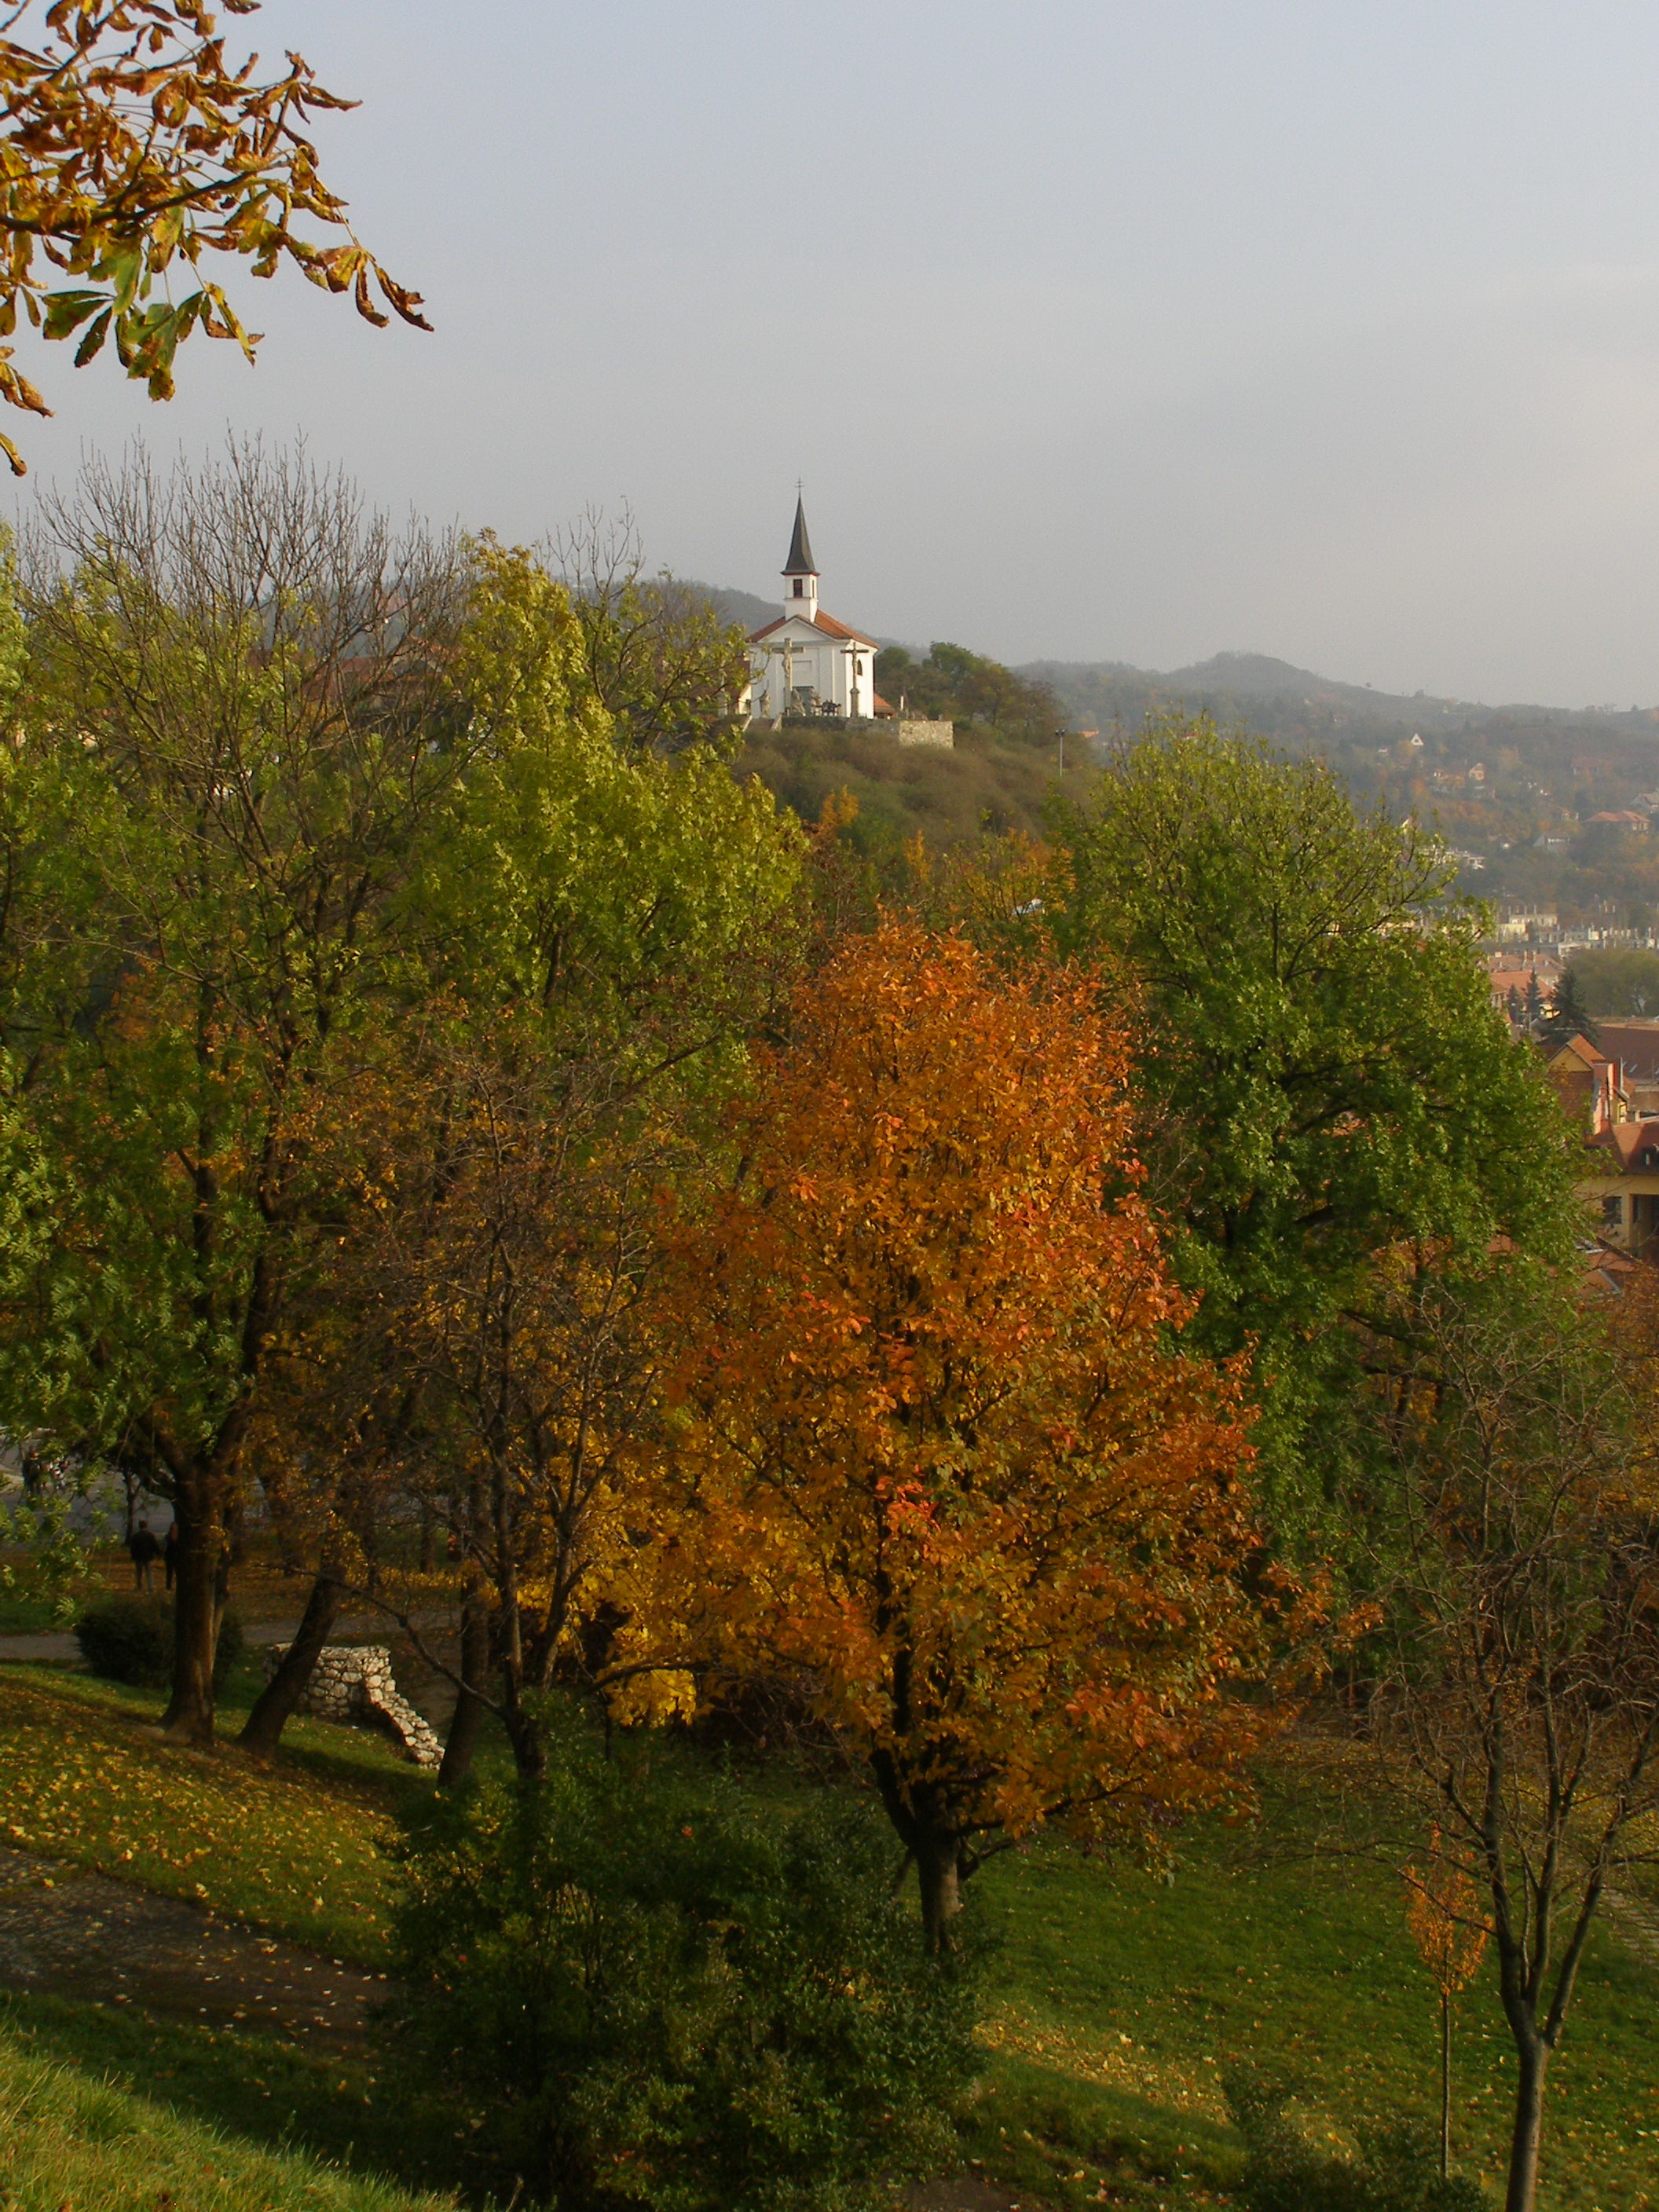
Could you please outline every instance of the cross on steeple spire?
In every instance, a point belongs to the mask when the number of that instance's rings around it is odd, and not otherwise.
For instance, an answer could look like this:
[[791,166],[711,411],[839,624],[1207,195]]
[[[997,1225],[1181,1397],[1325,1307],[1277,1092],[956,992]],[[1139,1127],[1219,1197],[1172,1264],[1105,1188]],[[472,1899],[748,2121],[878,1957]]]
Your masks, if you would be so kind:
[[801,489],[798,479],[798,504],[789,551],[783,574],[785,577],[815,576],[818,574],[812,555],[807,532]]

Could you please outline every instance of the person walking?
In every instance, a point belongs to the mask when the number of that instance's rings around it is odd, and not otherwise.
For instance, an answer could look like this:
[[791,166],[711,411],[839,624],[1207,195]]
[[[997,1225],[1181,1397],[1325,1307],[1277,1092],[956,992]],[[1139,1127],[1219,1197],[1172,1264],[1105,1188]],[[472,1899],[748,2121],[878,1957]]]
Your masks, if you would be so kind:
[[161,1554],[162,1548],[145,1522],[140,1522],[126,1545],[135,1569],[136,1586],[139,1590],[148,1592],[153,1589],[153,1571],[155,1560]]
[[173,1589],[176,1572],[179,1545],[177,1518],[168,1523],[161,1545],[165,1588],[168,1592]]

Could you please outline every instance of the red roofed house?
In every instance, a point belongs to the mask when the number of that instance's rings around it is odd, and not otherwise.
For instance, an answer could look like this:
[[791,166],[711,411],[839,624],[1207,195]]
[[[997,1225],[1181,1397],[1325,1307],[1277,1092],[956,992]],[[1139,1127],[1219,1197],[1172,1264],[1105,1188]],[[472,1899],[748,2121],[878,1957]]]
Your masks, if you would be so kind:
[[[1565,1106],[1588,1130],[1583,1167],[1575,1184],[1580,1199],[1601,1211],[1597,1227],[1601,1244],[1631,1255],[1643,1255],[1659,1232],[1659,1116],[1644,1118],[1632,1110],[1632,1093],[1646,1086],[1631,1082],[1632,1069],[1603,1048],[1614,1043],[1613,1036],[1604,1032],[1601,1046],[1591,1046],[1583,1036],[1575,1036],[1547,1058],[1547,1073]],[[1643,1038],[1634,1071],[1638,1076],[1653,1072],[1654,1048],[1651,1038]],[[1608,1030],[1630,1031],[1634,1024],[1608,1024]]]
[[1659,1017],[1612,1018],[1598,1019],[1598,1044],[1602,1053],[1620,1064],[1620,1086],[1628,1102],[1632,1118],[1659,1115]]
[[858,720],[873,719],[884,705],[876,698],[873,673],[877,642],[822,611],[818,605],[818,574],[811,555],[802,503],[799,499],[784,576],[783,612],[780,617],[751,634],[749,640],[751,675],[747,711],[753,717],[772,720],[804,714]]
[[1579,1119],[1592,1139],[1629,1119],[1629,1103],[1624,1091],[1620,1064],[1577,1035],[1547,1057],[1547,1074],[1569,1114]]

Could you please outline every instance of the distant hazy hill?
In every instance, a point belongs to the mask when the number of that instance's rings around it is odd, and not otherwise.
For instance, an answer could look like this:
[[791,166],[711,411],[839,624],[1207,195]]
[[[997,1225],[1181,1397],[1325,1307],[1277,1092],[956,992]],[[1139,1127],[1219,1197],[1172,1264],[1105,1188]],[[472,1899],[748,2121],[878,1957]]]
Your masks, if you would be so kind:
[[1019,672],[1048,684],[1080,720],[1104,727],[1117,720],[1138,725],[1149,706],[1169,702],[1209,711],[1223,720],[1242,720],[1273,731],[1310,724],[1327,728],[1356,725],[1397,729],[1402,726],[1458,726],[1492,711],[1480,705],[1418,693],[1409,697],[1336,681],[1268,655],[1231,651],[1171,672],[1151,671],[1124,663],[1072,663],[1045,661],[1026,665]]
[[781,611],[781,593],[775,599],[765,599],[750,592],[731,587],[722,587],[693,583],[690,588],[706,592],[726,620],[739,625],[750,633],[777,617]]
[[1018,672],[1048,684],[1080,721],[1105,728],[1115,721],[1135,726],[1151,706],[1172,702],[1209,712],[1223,721],[1243,720],[1267,735],[1313,738],[1340,730],[1438,732],[1544,728],[1650,736],[1656,719],[1651,712],[1553,708],[1522,704],[1490,705],[1425,694],[1401,695],[1337,681],[1270,656],[1234,651],[1166,672],[1118,662],[1084,663],[1042,661],[1024,665]]
[[[1043,716],[1075,728],[1133,733],[1160,708],[1207,714],[1224,727],[1247,728],[1289,755],[1322,758],[1363,805],[1432,822],[1457,860],[1463,887],[1486,900],[1557,909],[1564,921],[1651,925],[1659,916],[1659,834],[1635,835],[1620,817],[1659,788],[1659,710],[1496,705],[1343,683],[1267,654],[1231,651],[1168,672],[1119,662],[1034,661],[1011,672],[1052,695]],[[1084,797],[1098,765],[1085,746],[1066,746],[1064,777],[1048,743],[1013,742],[994,714],[981,727],[957,704],[957,744],[951,752],[899,746],[883,735],[832,725],[751,731],[732,764],[738,775],[757,774],[805,820],[815,819],[830,795],[846,792],[859,802],[852,838],[884,866],[919,831],[935,849],[970,842],[988,830],[1045,833],[1056,787]],[[782,602],[729,587],[703,586],[729,620],[753,631],[781,613]],[[1010,672],[975,660],[975,672],[1008,684]]]
[[[1220,723],[1242,723],[1294,752],[1322,752],[1352,777],[1377,749],[1419,732],[1433,758],[1451,761],[1509,744],[1547,770],[1550,782],[1571,778],[1577,749],[1612,747],[1607,765],[1640,788],[1657,780],[1651,751],[1659,735],[1659,708],[1552,708],[1548,706],[1499,706],[1419,692],[1386,692],[1367,684],[1344,684],[1264,653],[1216,653],[1184,668],[1139,668],[1131,661],[1028,661],[1014,673],[1051,688],[1075,728],[1138,730],[1151,709],[1176,705],[1211,714]],[[729,620],[754,631],[781,613],[781,602],[720,584],[701,584]]]

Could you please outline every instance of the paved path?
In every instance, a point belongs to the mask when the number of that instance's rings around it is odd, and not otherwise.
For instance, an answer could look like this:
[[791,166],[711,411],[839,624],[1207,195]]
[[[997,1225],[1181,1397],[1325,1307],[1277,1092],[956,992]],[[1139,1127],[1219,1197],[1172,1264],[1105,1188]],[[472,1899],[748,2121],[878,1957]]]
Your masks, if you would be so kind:
[[75,1637],[70,1632],[0,1635],[0,1660],[28,1663],[82,1666]]
[[94,1999],[208,2024],[262,2027],[304,2035],[308,2044],[344,2051],[359,2042],[368,2029],[370,2006],[386,1995],[386,1978],[324,1957],[230,1919],[73,1866],[0,1850],[0,1984]]
[[[84,1666],[73,1632],[52,1632],[27,1634],[0,1635],[0,1662],[7,1661],[41,1664]],[[258,1647],[290,1640],[297,1631],[298,1620],[266,1621],[248,1624],[244,1629],[244,1643]],[[378,1635],[384,1638],[396,1633],[394,1626],[381,1620],[368,1618],[337,1621],[332,1632],[332,1640],[366,1639]]]

